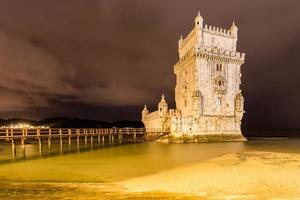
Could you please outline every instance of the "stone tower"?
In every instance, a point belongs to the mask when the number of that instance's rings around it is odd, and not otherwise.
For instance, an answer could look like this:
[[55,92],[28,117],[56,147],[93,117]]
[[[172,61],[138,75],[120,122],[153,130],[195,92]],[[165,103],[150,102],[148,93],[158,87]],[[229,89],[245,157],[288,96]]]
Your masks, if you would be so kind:
[[[174,72],[176,76],[175,98],[176,104],[176,109],[167,110],[168,114],[165,114],[167,107],[163,106],[164,117],[168,117],[167,121],[171,134],[176,136],[185,135],[209,135],[213,134],[232,135],[241,135],[241,122],[244,111],[243,104],[244,102],[240,87],[241,83],[241,66],[244,62],[245,58],[245,54],[237,52],[238,28],[234,22],[228,30],[220,28],[204,25],[204,21],[199,12],[195,19],[193,29],[185,38],[181,37],[178,42],[178,47],[179,59],[174,68]],[[151,129],[160,128],[156,123],[151,123],[154,119],[147,118],[144,122],[146,129],[151,127]],[[166,102],[163,96],[163,102]],[[161,108],[159,105],[159,113]]]

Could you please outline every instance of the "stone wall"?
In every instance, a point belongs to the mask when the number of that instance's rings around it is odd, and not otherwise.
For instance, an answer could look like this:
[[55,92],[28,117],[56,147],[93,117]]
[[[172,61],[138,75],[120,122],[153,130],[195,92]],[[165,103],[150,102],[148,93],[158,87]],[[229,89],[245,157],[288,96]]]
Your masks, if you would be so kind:
[[199,13],[195,20],[195,26],[185,39],[182,36],[178,42],[179,61],[174,65],[174,72],[176,76],[175,98],[176,104],[176,109],[168,110],[168,106],[163,95],[158,107],[158,111],[150,113],[144,109],[143,114],[143,121],[146,128],[153,129],[170,130],[171,135],[178,137],[185,135],[241,135],[241,122],[244,111],[244,102],[240,88],[241,80],[241,65],[244,63],[245,55],[236,51],[238,36],[238,29],[234,23],[228,30],[209,26],[203,26],[203,19]]

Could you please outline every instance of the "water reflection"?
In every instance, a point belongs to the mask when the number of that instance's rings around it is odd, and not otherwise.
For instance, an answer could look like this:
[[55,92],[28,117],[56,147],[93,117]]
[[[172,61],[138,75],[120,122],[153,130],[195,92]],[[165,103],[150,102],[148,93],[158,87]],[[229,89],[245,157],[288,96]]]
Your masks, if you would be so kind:
[[[14,160],[35,159],[41,157],[58,155],[61,154],[72,153],[80,151],[84,151],[102,148],[105,147],[121,145],[117,143],[112,144],[93,141],[89,139],[85,141],[83,140],[77,141],[73,139],[71,140],[65,139],[61,141],[60,140],[52,139],[50,143],[45,140],[41,142],[41,146],[34,140],[28,140],[25,144],[23,149],[20,143],[15,143],[15,148],[13,151],[10,143],[2,141],[0,143],[0,163],[9,161]],[[124,145],[132,143],[126,141],[122,143]]]
[[[300,153],[300,140],[296,139],[288,140],[258,140],[242,142],[187,144],[133,144],[114,146],[110,146],[110,148],[100,148],[94,147],[93,151],[83,151],[86,145],[82,144],[82,150],[70,149],[72,153],[55,156],[44,157],[40,159],[26,160],[19,162],[0,163],[0,179],[3,186],[0,190],[0,198],[9,199],[19,198],[24,199],[31,199],[35,194],[40,199],[55,199],[53,198],[67,199],[71,196],[78,195],[78,199],[96,199],[97,195],[102,195],[104,199],[117,199],[122,197],[129,199],[148,199],[144,196],[126,196],[105,191],[104,190],[86,191],[76,190],[87,184],[95,183],[99,187],[99,183],[109,183],[152,174],[216,157],[224,154],[257,151],[266,151],[294,153]],[[26,154],[35,155],[39,156],[39,147],[35,144],[28,144]],[[161,199],[173,199],[171,194],[159,194],[142,194],[145,195],[162,195]],[[4,144],[1,148],[1,154],[2,158],[9,151]],[[70,152],[67,141],[64,145],[64,152]],[[60,145],[53,143],[53,148],[59,152]],[[47,150],[47,145],[42,148]],[[89,145],[87,150],[92,149]],[[66,184],[70,185],[65,188]],[[61,190],[62,193],[56,192]],[[25,189],[23,185],[27,185]]]

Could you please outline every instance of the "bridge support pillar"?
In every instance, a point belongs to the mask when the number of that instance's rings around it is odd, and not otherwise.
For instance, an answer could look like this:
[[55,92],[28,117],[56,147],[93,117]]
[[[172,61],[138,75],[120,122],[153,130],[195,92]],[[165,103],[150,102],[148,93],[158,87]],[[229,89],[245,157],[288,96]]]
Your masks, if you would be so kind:
[[24,136],[22,136],[21,141],[21,148],[23,157],[25,157],[25,141]]
[[16,156],[16,150],[15,141],[12,137],[11,141],[12,153],[12,157],[15,158]]
[[109,143],[110,145],[111,143],[111,134],[108,135]]
[[119,142],[121,145],[122,141],[122,133],[119,133],[118,136]]
[[103,145],[105,144],[105,135],[101,135],[102,146]]
[[38,138],[39,152],[40,155],[42,155],[42,140],[39,136]]
[[88,130],[84,129],[85,141],[84,139],[85,145],[86,149],[87,147],[87,131]]
[[48,139],[48,152],[51,153],[51,136],[49,136]]
[[[101,142],[101,136],[99,135],[97,136],[98,146],[100,146]],[[98,132],[98,134],[99,134],[99,133]]]
[[92,149],[93,147],[93,136],[92,134],[90,139],[91,147]]

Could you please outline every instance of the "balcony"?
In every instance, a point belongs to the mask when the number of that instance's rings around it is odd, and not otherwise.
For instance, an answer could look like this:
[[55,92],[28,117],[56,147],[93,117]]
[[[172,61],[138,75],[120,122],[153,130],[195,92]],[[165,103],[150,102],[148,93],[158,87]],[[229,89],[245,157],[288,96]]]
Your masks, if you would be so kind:
[[220,80],[215,80],[214,89],[216,92],[220,94],[224,94],[226,90],[226,88],[225,81],[223,80],[218,79]]

